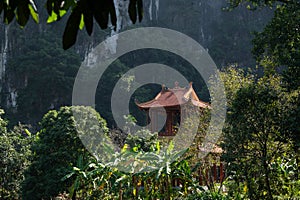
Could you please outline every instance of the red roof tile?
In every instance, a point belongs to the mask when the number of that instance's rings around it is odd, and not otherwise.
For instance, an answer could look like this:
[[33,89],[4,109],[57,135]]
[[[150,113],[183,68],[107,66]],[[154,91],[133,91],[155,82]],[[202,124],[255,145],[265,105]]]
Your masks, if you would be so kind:
[[181,88],[176,85],[176,87],[172,89],[165,89],[164,85],[162,88],[164,88],[162,90],[154,99],[147,102],[141,103],[136,103],[139,107],[143,109],[147,109],[151,107],[169,107],[181,105],[187,103],[190,99],[194,106],[205,108],[209,107],[210,108],[209,104],[204,102],[199,99],[194,90],[191,83],[189,88]]

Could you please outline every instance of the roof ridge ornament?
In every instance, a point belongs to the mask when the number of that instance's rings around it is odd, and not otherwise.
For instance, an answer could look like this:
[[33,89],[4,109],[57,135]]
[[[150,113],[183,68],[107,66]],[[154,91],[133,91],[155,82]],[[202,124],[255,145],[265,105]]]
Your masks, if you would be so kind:
[[174,89],[179,89],[179,82],[177,81],[175,81],[174,85]]
[[168,86],[167,88],[165,84],[160,85],[162,86],[162,92],[163,92],[168,90]]

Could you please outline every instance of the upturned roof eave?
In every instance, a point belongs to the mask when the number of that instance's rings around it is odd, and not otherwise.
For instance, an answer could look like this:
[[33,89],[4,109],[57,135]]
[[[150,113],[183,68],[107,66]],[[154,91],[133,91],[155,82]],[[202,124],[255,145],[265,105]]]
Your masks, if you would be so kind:
[[[155,98],[149,101],[141,103],[137,102],[138,101],[135,102],[136,104],[139,108],[140,109],[146,110],[152,108],[160,108],[162,107],[167,108],[179,106],[183,105],[190,101],[194,101],[193,104],[195,106],[203,108],[211,108],[210,104],[203,101],[199,99],[197,95],[192,86],[192,82],[190,82],[189,88],[181,88],[179,87],[171,89],[165,89],[165,85],[162,85],[162,89],[155,97]],[[175,96],[175,91],[179,91],[180,90],[186,90],[186,91],[181,98],[185,99],[184,100],[184,102],[182,103],[167,105],[167,103],[162,103],[162,104],[158,102],[160,97],[166,92],[172,91]],[[157,105],[155,105],[155,102],[157,102]],[[180,102],[180,100],[177,101]]]

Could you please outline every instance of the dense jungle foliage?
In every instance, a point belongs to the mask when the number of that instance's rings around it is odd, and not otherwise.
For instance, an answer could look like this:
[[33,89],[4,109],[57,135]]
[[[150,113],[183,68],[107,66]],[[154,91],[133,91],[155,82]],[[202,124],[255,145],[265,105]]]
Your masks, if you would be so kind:
[[[11,23],[3,28],[1,68],[0,151],[0,199],[204,199],[300,199],[300,193],[300,59],[300,2],[296,0],[228,0],[226,9],[216,18],[203,26],[214,31],[208,37],[201,29],[195,18],[182,22],[180,17],[176,16],[171,20],[178,20],[178,24],[196,23],[190,28],[185,29],[186,33],[192,33],[192,28],[199,29],[189,36],[203,42],[220,69],[220,74],[225,87],[227,100],[227,115],[222,135],[216,145],[222,148],[222,154],[220,160],[208,153],[207,162],[198,158],[199,148],[207,131],[210,118],[210,110],[205,110],[201,116],[197,134],[191,146],[179,152],[174,148],[174,142],[160,140],[157,134],[144,130],[135,133],[131,127],[141,124],[145,125],[145,115],[135,107],[134,99],[142,101],[151,100],[161,87],[149,84],[138,89],[131,98],[130,106],[132,115],[124,116],[127,121],[127,134],[117,128],[110,110],[110,100],[112,89],[121,76],[130,69],[146,62],[158,62],[172,66],[188,79],[194,81],[195,89],[200,98],[209,102],[211,97],[202,80],[189,63],[173,54],[149,49],[138,52],[132,52],[114,62],[98,85],[95,108],[80,106],[71,106],[72,88],[77,71],[86,52],[110,34],[109,30],[101,31],[96,25],[91,39],[80,33],[76,45],[67,51],[63,50],[60,43],[64,28],[53,24],[49,26],[26,24],[30,13],[37,22],[34,1],[10,1],[0,2],[0,9],[3,13],[4,22]],[[80,139],[91,133],[96,137],[101,133],[103,141],[112,141],[94,149],[105,149],[101,154],[94,154],[85,147]],[[70,31],[70,20],[80,11],[86,16],[92,14],[79,7],[90,1],[80,0],[62,7],[60,11],[72,9],[67,22],[63,20],[57,23],[66,23],[66,30]],[[211,167],[213,163],[225,163],[226,177],[217,181],[212,181]],[[142,1],[130,0],[130,17],[133,22],[142,17],[141,6]],[[182,12],[189,16],[198,16],[194,1],[178,1]],[[59,16],[61,12],[55,8],[58,1],[48,0],[48,14]],[[167,17],[154,22],[145,20],[141,25],[160,25],[167,21]],[[92,15],[102,29],[107,27],[99,15]],[[122,80],[128,88],[136,76],[132,76]],[[19,30],[12,18],[16,15],[18,25],[25,26],[24,30]],[[205,5],[206,12],[213,11],[214,6],[201,2]],[[69,47],[75,42],[74,38],[68,42],[64,41],[64,48]],[[193,123],[185,123],[181,124],[187,132]],[[90,21],[85,21],[87,32],[91,33]],[[80,115],[82,120],[79,126],[74,115]],[[110,3],[109,8],[103,13],[113,15]],[[47,19],[47,15],[39,13],[40,19]],[[257,17],[257,21],[250,17],[248,13]],[[254,60],[249,58],[251,49]],[[51,27],[58,27],[55,32]],[[81,129],[82,125],[89,129]],[[250,31],[257,31],[251,35]]]

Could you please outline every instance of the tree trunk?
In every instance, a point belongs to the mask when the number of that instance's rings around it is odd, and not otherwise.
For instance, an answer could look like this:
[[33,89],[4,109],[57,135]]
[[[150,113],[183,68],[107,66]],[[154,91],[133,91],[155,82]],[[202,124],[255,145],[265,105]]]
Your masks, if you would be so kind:
[[72,196],[72,200],[76,200],[76,191],[75,189]]
[[[267,141],[264,141],[263,148],[263,156],[262,160],[265,173],[265,182],[267,190],[268,199],[271,200],[273,199],[272,194],[271,188],[270,185],[270,181],[269,177],[270,178],[268,166],[267,159]],[[265,137],[268,138],[268,135]]]
[[273,199],[272,194],[271,188],[270,186],[269,173],[268,166],[266,162],[264,162],[265,174],[266,172],[265,178],[265,182],[267,187],[268,195],[268,199],[271,200]]

